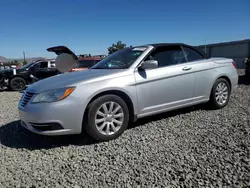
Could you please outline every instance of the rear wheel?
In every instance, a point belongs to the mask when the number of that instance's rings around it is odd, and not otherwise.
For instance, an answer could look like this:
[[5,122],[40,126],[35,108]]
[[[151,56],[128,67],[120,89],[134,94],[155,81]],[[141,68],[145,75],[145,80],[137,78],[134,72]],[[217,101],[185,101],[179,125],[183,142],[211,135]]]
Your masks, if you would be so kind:
[[2,74],[0,72],[0,85],[2,85],[4,81],[4,78]]
[[19,91],[24,90],[26,86],[26,82],[23,78],[19,77],[14,77],[16,78],[11,79],[9,84],[9,88],[14,91]]
[[122,99],[116,95],[107,94],[96,99],[89,105],[85,119],[86,120],[84,126],[85,129],[88,134],[95,139],[99,141],[105,141],[117,138],[118,137],[125,131],[128,125],[129,119],[129,111],[127,106],[123,99]]
[[245,67],[245,76],[248,78],[250,78],[250,65],[247,65],[246,69]]
[[0,72],[0,90],[2,90],[3,89],[5,84],[4,83],[4,78],[2,74]]
[[214,109],[220,109],[226,106],[228,103],[230,96],[230,85],[227,80],[223,78],[218,78],[220,79],[217,79],[213,86],[210,97],[210,102],[209,100],[210,107],[212,107]]

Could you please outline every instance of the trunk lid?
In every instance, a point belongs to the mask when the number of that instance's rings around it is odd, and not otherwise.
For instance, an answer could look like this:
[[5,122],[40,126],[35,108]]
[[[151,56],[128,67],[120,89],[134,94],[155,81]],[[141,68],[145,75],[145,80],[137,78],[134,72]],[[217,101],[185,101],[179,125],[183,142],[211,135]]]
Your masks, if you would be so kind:
[[55,47],[51,47],[46,50],[49,52],[53,52],[57,55],[59,55],[63,53],[66,53],[72,55],[74,59],[78,59],[78,58],[75,53],[70,50],[70,49],[65,46],[53,46]]
[[221,57],[211,57],[210,60],[217,64],[219,64],[232,63],[233,61],[233,59],[229,58]]
[[222,58],[218,57],[220,58],[210,58],[215,64],[220,65],[221,65],[225,64],[223,65],[227,64],[225,65],[229,64],[233,65],[234,68],[237,69],[237,66],[234,60],[230,58],[226,58],[220,57]]

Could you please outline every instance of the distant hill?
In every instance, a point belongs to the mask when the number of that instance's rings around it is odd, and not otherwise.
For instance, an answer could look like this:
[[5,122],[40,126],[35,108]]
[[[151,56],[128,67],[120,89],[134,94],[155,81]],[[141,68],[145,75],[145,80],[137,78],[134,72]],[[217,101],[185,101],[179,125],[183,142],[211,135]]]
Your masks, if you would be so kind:
[[7,58],[2,56],[0,56],[0,62],[6,62]]
[[[23,62],[24,61],[23,58],[8,58],[1,56],[0,57],[0,62],[6,63],[9,62],[15,61],[15,60],[19,62]],[[28,63],[36,60],[41,60],[46,59],[48,58],[40,57],[29,57],[31,58],[26,58],[26,60]]]

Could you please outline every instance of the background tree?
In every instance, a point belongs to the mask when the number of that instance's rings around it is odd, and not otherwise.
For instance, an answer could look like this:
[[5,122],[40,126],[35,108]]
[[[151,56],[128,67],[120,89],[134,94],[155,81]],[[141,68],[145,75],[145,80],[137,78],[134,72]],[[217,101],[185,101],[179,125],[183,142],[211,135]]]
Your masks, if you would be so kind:
[[17,65],[18,67],[22,67],[23,65],[23,63],[19,61]]
[[113,53],[126,47],[126,44],[125,44],[120,41],[119,40],[116,44],[112,44],[112,46],[108,48],[108,53],[109,55]]
[[24,60],[23,65],[26,65],[27,63],[27,61],[25,61]]
[[16,60],[15,59],[13,64],[17,66],[18,66],[18,61]]

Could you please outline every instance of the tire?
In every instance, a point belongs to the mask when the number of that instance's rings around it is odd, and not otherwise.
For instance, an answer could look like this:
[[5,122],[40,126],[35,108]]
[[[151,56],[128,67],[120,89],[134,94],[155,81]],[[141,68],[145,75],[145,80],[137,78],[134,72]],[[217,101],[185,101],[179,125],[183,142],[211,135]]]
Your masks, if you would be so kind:
[[[129,120],[129,112],[127,104],[125,103],[123,99],[116,95],[110,94],[106,95],[104,95],[96,99],[88,106],[86,114],[84,118],[85,120],[83,125],[86,132],[86,133],[94,139],[98,141],[106,141],[110,140],[115,139],[121,135],[127,128]],[[107,108],[107,110],[110,110],[111,105],[111,101],[113,104],[113,111],[115,115],[113,118],[110,116],[105,117],[104,115],[109,113],[105,113],[105,105]],[[114,111],[118,109],[118,107],[120,107],[118,111],[116,112]],[[96,123],[95,119],[98,119],[97,124]],[[115,132],[114,126],[117,130]],[[99,131],[97,127],[101,128],[99,129]],[[99,114],[101,115],[97,115],[97,113]],[[110,127],[110,129],[107,128]]]
[[[212,88],[210,96],[209,105],[212,109],[220,109],[225,107],[228,103],[230,98],[231,90],[229,82],[226,79],[222,78],[218,78],[220,79],[217,79]],[[221,94],[218,94],[220,89],[219,90],[220,85],[222,89],[222,85],[223,87]],[[227,98],[226,96],[225,98],[226,95],[225,95],[227,91]],[[226,91],[223,91],[224,90]]]
[[250,68],[246,68],[245,70],[245,74],[246,78],[250,78]]
[[4,81],[4,77],[0,72],[0,86]]
[[23,78],[19,77],[15,77],[11,79],[9,83],[9,89],[13,91],[19,91],[24,90],[26,86],[26,82]]

